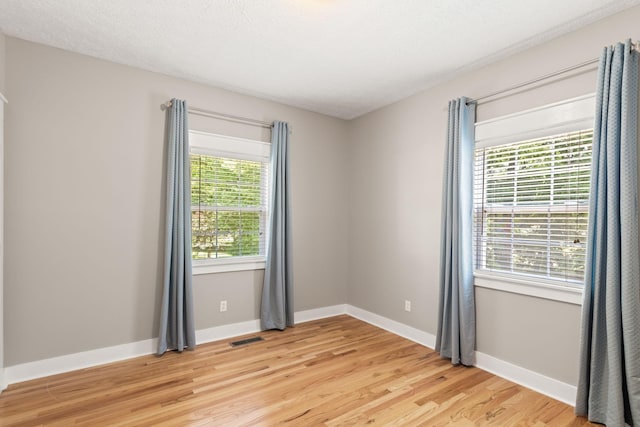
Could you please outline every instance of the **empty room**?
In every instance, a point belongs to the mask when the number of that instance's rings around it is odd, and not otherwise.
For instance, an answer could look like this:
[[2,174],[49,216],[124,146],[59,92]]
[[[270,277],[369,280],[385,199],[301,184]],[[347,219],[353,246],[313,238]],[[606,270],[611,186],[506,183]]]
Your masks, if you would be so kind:
[[640,0],[395,0],[0,0],[0,425],[175,426],[305,426],[640,425],[640,242],[638,210],[638,101],[640,42]]

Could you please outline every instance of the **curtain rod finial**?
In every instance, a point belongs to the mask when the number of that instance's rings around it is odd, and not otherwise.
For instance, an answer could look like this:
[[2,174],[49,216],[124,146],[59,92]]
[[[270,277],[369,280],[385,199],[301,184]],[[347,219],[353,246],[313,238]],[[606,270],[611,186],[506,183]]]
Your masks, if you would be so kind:
[[164,111],[170,107],[171,107],[172,104],[171,101],[166,101],[168,102],[162,103],[160,107],[162,111]]

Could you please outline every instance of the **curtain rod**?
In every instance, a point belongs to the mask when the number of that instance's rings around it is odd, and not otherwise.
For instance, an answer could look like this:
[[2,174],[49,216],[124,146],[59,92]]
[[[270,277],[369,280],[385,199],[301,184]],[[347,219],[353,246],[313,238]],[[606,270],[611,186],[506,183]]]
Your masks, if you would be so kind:
[[591,60],[562,69],[524,82],[500,90],[468,100],[466,104],[478,103],[482,100],[489,98],[524,87],[558,76],[569,72],[578,69],[597,63],[601,58],[596,58]]
[[[598,57],[563,69],[538,77],[525,82],[520,83],[498,91],[475,98],[467,101],[467,104],[477,103],[482,100],[489,98],[524,87],[573,71],[599,62],[600,58]],[[631,43],[631,50],[638,50],[640,47],[640,42]]]
[[[201,109],[193,108],[188,108],[187,112],[190,114],[213,118],[239,123],[266,128],[272,128],[272,123],[264,121],[221,113]],[[161,104],[161,109],[164,111],[172,105],[171,101],[167,101],[166,103]]]
[[0,101],[5,102],[3,103],[8,104],[8,101],[4,95],[0,92]]

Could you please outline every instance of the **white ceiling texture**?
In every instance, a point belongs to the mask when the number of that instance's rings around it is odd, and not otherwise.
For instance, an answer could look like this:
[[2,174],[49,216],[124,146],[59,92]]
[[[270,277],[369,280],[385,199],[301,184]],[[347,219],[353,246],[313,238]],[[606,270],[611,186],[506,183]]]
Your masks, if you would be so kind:
[[637,4],[640,0],[0,0],[0,31],[8,35],[116,62],[272,100],[344,119],[351,119],[411,95],[459,74],[533,46]]

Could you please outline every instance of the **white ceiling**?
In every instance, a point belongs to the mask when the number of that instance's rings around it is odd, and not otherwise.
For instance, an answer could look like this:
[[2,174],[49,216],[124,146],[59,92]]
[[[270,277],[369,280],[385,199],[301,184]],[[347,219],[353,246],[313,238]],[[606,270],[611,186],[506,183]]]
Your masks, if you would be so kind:
[[0,31],[8,35],[112,61],[245,93],[337,117],[350,119],[401,99],[456,75],[525,49],[637,4],[639,0],[221,0],[0,0]]

